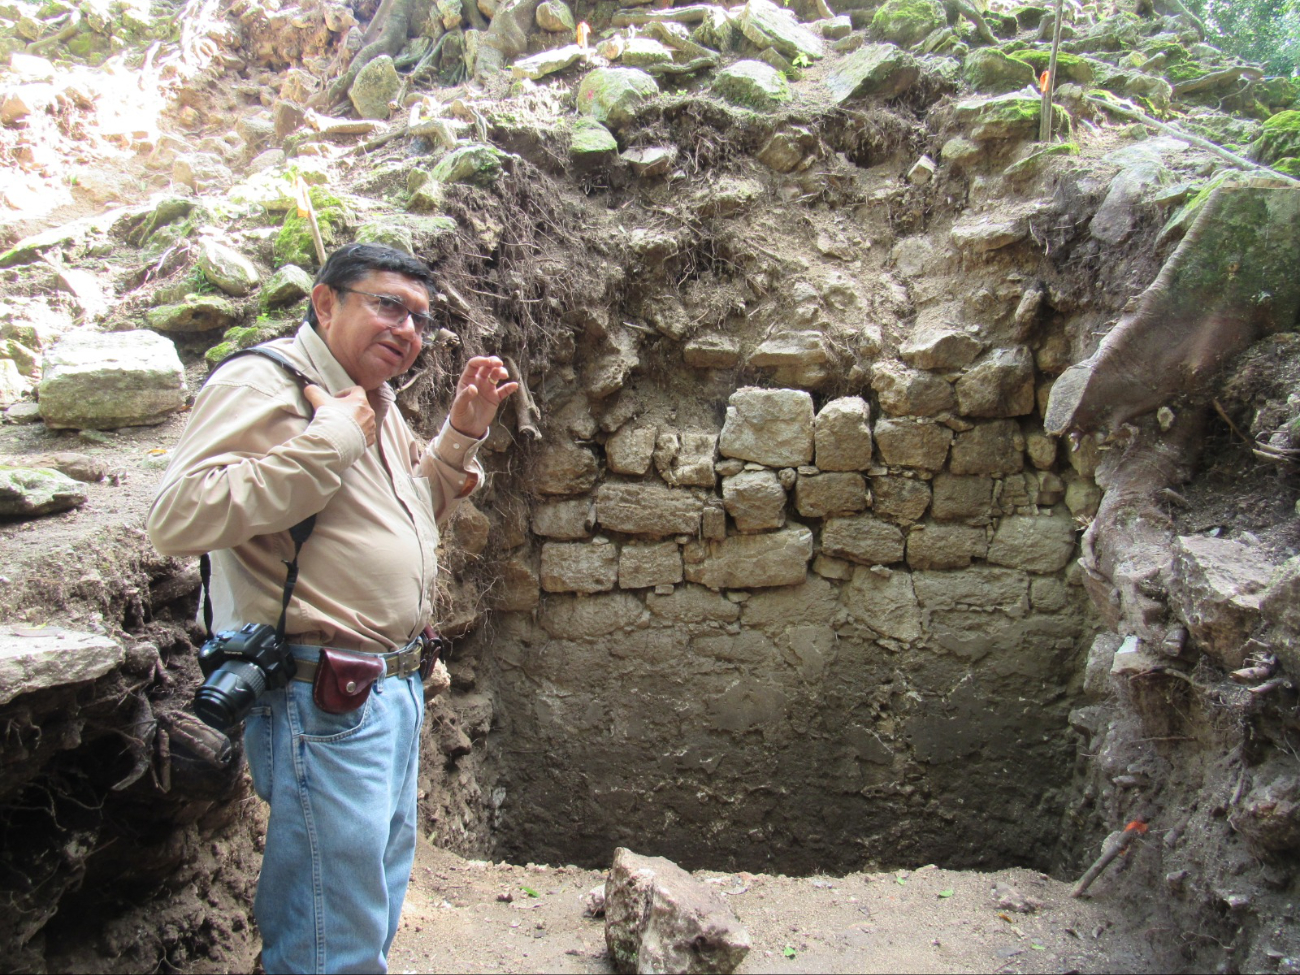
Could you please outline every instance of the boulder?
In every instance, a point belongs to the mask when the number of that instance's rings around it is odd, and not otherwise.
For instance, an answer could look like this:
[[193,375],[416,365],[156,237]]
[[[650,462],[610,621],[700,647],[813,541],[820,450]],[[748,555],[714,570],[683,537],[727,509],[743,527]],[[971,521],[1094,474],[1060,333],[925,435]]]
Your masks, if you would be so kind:
[[[1038,131],[1041,111],[1041,100],[1037,95],[1029,96],[1018,92],[990,97],[978,96],[962,100],[955,105],[955,119],[968,128],[971,139],[977,142],[1012,139],[1033,139]],[[1069,118],[1064,109],[1057,105],[1053,107],[1057,115],[1057,131],[1068,131]]]
[[173,181],[188,186],[200,193],[229,186],[234,180],[232,172],[224,163],[221,157],[211,153],[191,153],[177,156],[173,162]]
[[943,6],[936,0],[887,0],[872,16],[871,29],[875,35],[901,47],[909,47],[918,43],[933,31],[945,26],[946,18]]
[[683,568],[680,547],[673,541],[652,544],[628,544],[621,548],[618,570],[618,584],[623,589],[643,588],[680,583],[683,578]]
[[548,50],[514,61],[510,68],[514,77],[535,80],[560,72],[588,56],[591,52],[576,44]]
[[18,402],[30,386],[22,374],[15,360],[10,358],[0,358],[0,407],[7,407]]
[[577,107],[580,112],[614,128],[620,128],[629,123],[643,104],[659,94],[659,86],[651,75],[634,68],[597,68],[586,75],[578,88]]
[[618,142],[606,127],[590,118],[581,118],[574,120],[571,128],[570,155],[578,165],[593,165],[610,159],[618,150]]
[[172,341],[151,331],[118,333],[72,333],[60,341],[44,356],[39,394],[42,415],[48,428],[111,429],[127,426],[158,424],[185,405],[187,391],[183,367]]
[[809,62],[825,57],[824,40],[799,22],[793,11],[778,5],[770,0],[748,0],[735,22],[746,38],[760,50],[771,48],[787,59],[793,61],[801,56]]
[[268,280],[261,294],[261,299],[267,307],[283,306],[299,300],[309,295],[313,286],[313,277],[305,270],[295,265],[287,264],[275,271]]
[[481,187],[490,187],[501,174],[503,154],[493,146],[482,144],[470,144],[457,147],[441,158],[431,172],[431,179],[444,184],[463,183]]
[[728,513],[732,516],[736,529],[741,532],[752,532],[781,527],[785,522],[786,492],[773,470],[744,471],[722,481],[723,503]]
[[592,542],[547,542],[542,545],[540,578],[542,588],[548,592],[569,592],[592,593],[613,589],[618,582],[618,547],[606,540],[598,539]]
[[873,509],[876,515],[904,527],[918,520],[930,505],[931,489],[928,482],[914,478],[894,475],[872,477]]
[[586,493],[596,482],[600,472],[598,460],[589,449],[567,441],[563,441],[543,447],[538,454],[532,480],[533,489],[543,495],[570,495]]
[[899,528],[871,514],[828,518],[824,524],[821,541],[823,552],[830,556],[842,558],[866,565],[886,565],[904,561],[904,537]]
[[771,467],[796,467],[810,462],[813,457],[813,406],[811,394],[800,390],[784,389],[773,390],[745,387],[732,393],[729,399],[724,426],[719,439],[719,450],[722,455],[751,461]]
[[572,33],[576,27],[576,22],[572,10],[561,0],[543,0],[536,8],[535,18],[538,27],[545,31],[556,33]]
[[950,469],[953,474],[997,475],[1021,472],[1024,466],[1024,438],[1018,424],[1011,420],[994,420],[975,425],[972,429],[958,434],[953,444]]
[[198,246],[197,265],[207,280],[226,294],[238,297],[245,296],[257,288],[260,282],[260,275],[252,262],[235,250],[206,237],[200,240]]
[[987,611],[995,609],[1015,618],[1024,617],[1028,607],[1029,576],[1024,571],[978,564],[958,571],[917,571],[912,574],[915,591],[922,607],[929,613],[968,609]]
[[795,505],[801,516],[822,518],[832,515],[849,515],[862,511],[867,507],[868,501],[865,478],[857,472],[824,472],[814,475],[799,475],[795,489]]
[[807,576],[807,565],[813,554],[813,536],[810,530],[801,526],[794,526],[767,533],[730,536],[722,540],[705,543],[702,561],[687,564],[685,568],[686,579],[712,589],[755,588],[794,585],[804,582]]
[[831,376],[826,364],[831,360],[823,336],[819,331],[784,332],[763,341],[749,357],[748,365],[776,370],[774,378],[778,382],[786,385],[814,389],[824,384]]
[[540,504],[533,510],[531,522],[533,533],[544,537],[571,541],[590,537],[595,520],[594,506],[590,497],[574,500],[556,501]]
[[728,369],[735,367],[739,361],[739,344],[736,339],[729,336],[704,333],[694,336],[683,346],[683,357],[686,364],[694,368],[705,368]]
[[815,417],[814,436],[816,466],[823,471],[861,471],[871,466],[873,446],[871,429],[869,424],[870,407],[862,397],[848,396],[830,400]]
[[996,211],[992,213],[965,215],[953,224],[950,233],[953,243],[962,250],[974,253],[984,253],[1002,248],[1026,239],[1029,235],[1029,222],[1018,214]]
[[648,178],[664,176],[671,172],[678,159],[678,149],[674,146],[648,146],[632,148],[621,154],[620,158],[627,163],[637,177]]
[[789,173],[799,168],[810,155],[816,152],[820,142],[819,136],[809,127],[797,125],[783,125],[775,131],[756,155],[759,161],[776,172]]
[[653,615],[682,624],[701,624],[711,622],[729,623],[739,619],[741,612],[740,605],[702,586],[688,584],[677,588],[669,595],[647,594],[646,605]]
[[962,369],[973,362],[985,345],[967,331],[942,328],[919,329],[898,347],[898,353],[907,364],[922,369],[929,369],[933,372],[949,372],[954,369]]
[[592,639],[608,635],[634,623],[642,616],[644,609],[639,599],[630,593],[615,592],[588,596],[554,596],[547,599],[539,611],[538,621],[547,634],[556,639]]
[[716,453],[717,434],[703,431],[688,431],[660,430],[657,436],[653,457],[656,469],[665,482],[672,487],[694,486],[711,488],[715,487],[714,461]]
[[912,56],[892,43],[864,45],[839,62],[827,75],[823,82],[837,105],[859,96],[872,96],[883,99],[894,98],[908,90],[920,76],[919,66]]
[[956,395],[959,412],[964,416],[977,417],[1013,417],[1032,413],[1035,407],[1035,374],[1032,353],[1022,345],[1014,348],[993,350],[967,371],[956,383]]
[[108,673],[122,664],[125,654],[123,647],[108,636],[53,627],[27,627],[15,625],[0,627],[0,707],[21,695],[96,679]]
[[1260,620],[1261,603],[1273,577],[1274,567],[1260,548],[1229,539],[1191,535],[1178,537],[1175,544],[1170,592],[1172,606],[1185,622],[1196,645],[1220,665],[1229,670],[1241,667],[1243,662],[1242,647]]
[[1025,62],[1009,56],[996,48],[980,48],[967,55],[963,67],[963,75],[968,84],[978,92],[1001,94],[1019,90],[1028,85],[1034,85],[1037,79],[1034,69]]
[[981,527],[933,522],[917,528],[908,534],[906,556],[909,566],[914,569],[927,570],[959,569],[969,566],[973,559],[986,557],[989,545],[985,530]]
[[921,635],[921,613],[911,574],[906,572],[883,570],[878,567],[868,568],[860,565],[855,567],[851,579],[842,589],[841,600],[846,610],[858,620],[886,638],[907,642],[919,639]]
[[54,469],[42,468],[15,467],[0,465],[0,516],[18,518],[31,518],[79,507],[87,501],[88,493],[83,484]]
[[790,100],[792,95],[784,74],[764,62],[752,60],[742,60],[720,70],[715,74],[711,87],[713,92],[721,98],[735,105],[758,110],[774,108]]
[[993,479],[988,477],[955,475],[950,473],[940,473],[932,480],[932,517],[941,521],[961,521],[983,524],[988,524],[993,508]]
[[872,368],[872,389],[876,392],[882,411],[895,416],[933,416],[950,411],[958,403],[952,385],[942,378],[925,371],[915,369],[893,360],[876,362]]
[[621,973],[651,972],[728,973],[735,972],[750,950],[750,938],[718,891],[697,880],[670,861],[662,858],[640,856],[624,848],[617,848],[605,886],[605,933],[607,948],[616,970]]
[[596,515],[598,524],[609,530],[627,533],[660,536],[683,534],[694,535],[699,532],[703,501],[689,490],[670,488],[655,484],[618,483],[606,482],[599,487],[596,498]]
[[953,439],[953,432],[946,427],[931,421],[920,419],[899,418],[878,420],[874,431],[876,444],[885,463],[892,467],[907,467],[933,471],[942,469]]
[[228,329],[238,321],[239,313],[235,305],[225,298],[215,295],[189,294],[182,301],[153,308],[145,311],[145,322],[149,328],[164,332],[189,333]]
[[987,557],[990,563],[1042,573],[1058,572],[1065,567],[1075,552],[1078,527],[1069,515],[1063,512],[1049,516],[1009,516],[1002,519],[989,546]]
[[1288,674],[1300,674],[1300,555],[1285,562],[1271,578],[1268,587],[1260,594],[1260,610],[1275,636],[1273,643],[1274,651]]
[[656,67],[673,63],[673,56],[670,49],[656,40],[641,36],[631,36],[624,41],[620,62],[626,66],[651,70]]
[[492,587],[489,596],[491,607],[502,612],[528,612],[535,608],[540,601],[540,584],[535,571],[524,558],[516,557],[501,562],[498,571],[498,584]]
[[649,469],[657,441],[657,429],[651,426],[635,426],[625,423],[605,443],[606,460],[609,470],[614,473],[637,475],[644,475]]
[[391,56],[385,54],[371,60],[358,72],[348,92],[348,96],[359,117],[364,119],[387,120],[390,114],[390,104],[396,97],[401,87],[401,81]]

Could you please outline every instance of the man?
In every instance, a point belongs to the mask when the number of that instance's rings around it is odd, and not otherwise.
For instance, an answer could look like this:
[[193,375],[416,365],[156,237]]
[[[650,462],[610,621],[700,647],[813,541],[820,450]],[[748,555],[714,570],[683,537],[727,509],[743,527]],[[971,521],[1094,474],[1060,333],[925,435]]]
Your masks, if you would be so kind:
[[255,906],[267,972],[385,972],[416,848],[419,736],[425,703],[418,673],[409,675],[410,646],[430,620],[438,527],[482,479],[475,455],[500,404],[517,388],[498,357],[473,357],[463,369],[447,421],[430,445],[418,443],[396,408],[389,380],[409,370],[420,352],[433,280],[425,264],[391,248],[353,243],[333,253],[318,273],[306,322],[294,336],[269,346],[316,382],[304,389],[279,365],[259,356],[242,357],[221,367],[201,391],[148,518],[149,535],[160,552],[173,555],[211,553],[214,630],[233,629],[246,622],[273,624],[280,616],[286,573],[295,548],[287,529],[316,514],[314,530],[301,549],[299,578],[288,610],[286,631],[301,677],[327,648],[381,656],[389,676],[374,681],[366,703],[347,713],[328,713],[315,704],[312,685],[298,678],[259,697],[245,724],[245,742],[256,793],[270,804],[270,818]]

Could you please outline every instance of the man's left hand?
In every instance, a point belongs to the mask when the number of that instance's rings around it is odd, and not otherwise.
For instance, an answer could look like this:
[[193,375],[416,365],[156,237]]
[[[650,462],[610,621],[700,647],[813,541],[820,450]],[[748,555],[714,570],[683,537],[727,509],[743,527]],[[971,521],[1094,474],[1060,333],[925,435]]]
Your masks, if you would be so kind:
[[467,436],[480,440],[486,433],[501,403],[518,389],[518,382],[509,381],[509,374],[501,359],[495,356],[475,356],[468,361],[461,375],[449,416],[451,426]]

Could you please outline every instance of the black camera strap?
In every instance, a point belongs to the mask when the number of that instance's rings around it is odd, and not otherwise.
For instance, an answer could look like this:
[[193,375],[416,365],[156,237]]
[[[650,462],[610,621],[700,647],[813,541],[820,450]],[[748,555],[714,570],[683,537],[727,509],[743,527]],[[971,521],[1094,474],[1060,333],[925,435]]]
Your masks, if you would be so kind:
[[[282,560],[287,567],[281,611],[276,628],[277,637],[283,641],[286,634],[287,613],[299,574],[299,555],[302,547],[313,531],[316,518],[314,514],[288,529],[294,544],[294,552],[291,560]],[[277,352],[262,346],[255,346],[231,354],[219,363],[217,368],[238,357],[253,355],[271,360],[277,364],[303,387],[317,383]],[[203,613],[206,639],[211,640],[213,636],[212,628],[213,612],[210,593],[211,571],[211,561],[208,552],[200,556],[200,576],[203,593]]]

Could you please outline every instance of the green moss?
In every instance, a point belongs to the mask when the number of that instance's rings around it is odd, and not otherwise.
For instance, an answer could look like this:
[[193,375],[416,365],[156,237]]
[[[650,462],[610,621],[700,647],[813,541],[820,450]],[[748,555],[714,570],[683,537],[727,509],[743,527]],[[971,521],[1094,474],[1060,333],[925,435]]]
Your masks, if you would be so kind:
[[1189,55],[1184,46],[1176,41],[1160,40],[1152,39],[1141,46],[1140,50],[1150,58],[1158,54],[1165,54],[1167,63],[1171,65],[1180,63],[1189,60]]
[[935,0],[889,0],[874,13],[871,26],[874,33],[904,48],[913,45],[925,38],[928,34],[947,23],[943,7]]
[[250,326],[235,326],[227,329],[223,335],[223,341],[209,349],[205,354],[205,360],[211,366],[217,365],[232,353],[284,335],[290,329],[296,327],[299,318],[273,319],[264,314],[258,316],[256,323]]
[[1300,157],[1288,157],[1274,161],[1272,168],[1280,172],[1295,178],[1300,178]]
[[[296,209],[291,209],[286,215],[282,227],[273,244],[273,251],[276,267],[292,263],[305,268],[315,268],[319,264],[308,218],[298,217]],[[317,185],[309,191],[323,242],[327,253],[336,243],[347,222],[347,211],[341,200]]]
[[[1064,52],[1058,52],[1057,69],[1057,82],[1064,81],[1084,85],[1091,84],[1094,78],[1094,70],[1089,59]],[[1047,70],[1050,63],[1050,51],[1033,49],[1017,52],[1013,57],[1030,65],[1038,76]]]
[[1081,152],[1079,146],[1072,142],[1062,142],[1049,145],[1014,163],[1003,172],[1005,176],[1013,178],[1035,174],[1042,168],[1042,164],[1052,157],[1077,155]]
[[1165,72],[1165,76],[1171,84],[1177,84],[1199,78],[1209,73],[1206,69],[1196,62],[1184,62],[1170,65]]
[[1260,136],[1252,146],[1251,151],[1254,158],[1267,164],[1289,157],[1300,157],[1300,110],[1287,110],[1273,115],[1264,122]]

